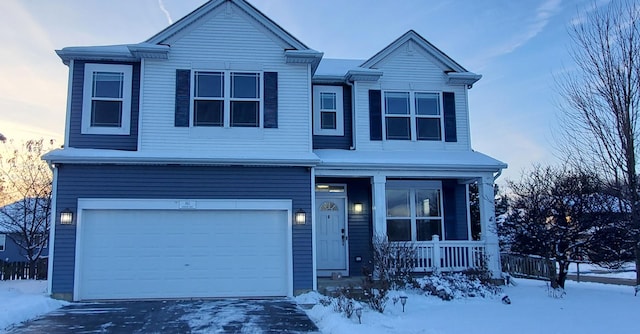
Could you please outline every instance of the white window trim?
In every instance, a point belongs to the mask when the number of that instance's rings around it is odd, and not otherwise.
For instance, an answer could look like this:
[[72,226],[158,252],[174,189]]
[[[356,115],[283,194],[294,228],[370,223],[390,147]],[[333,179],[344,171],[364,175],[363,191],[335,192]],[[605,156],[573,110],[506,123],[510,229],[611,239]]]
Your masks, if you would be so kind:
[[[445,240],[444,204],[444,196],[441,181],[425,181],[388,181],[385,190],[392,189],[396,189],[409,190],[410,196],[409,207],[410,213],[410,217],[400,217],[386,216],[385,212],[385,229],[387,228],[388,220],[391,219],[411,219],[411,238],[410,242],[430,242],[432,239],[417,241],[417,220],[439,219],[440,221],[441,236],[440,240]],[[416,190],[437,190],[439,194],[439,216],[421,217],[416,216],[415,198]]]
[[0,252],[2,252],[6,250],[6,234],[0,234]]
[[[381,94],[382,114],[383,120],[382,118],[383,141],[394,141],[405,142],[409,141],[414,142],[444,142],[444,118],[443,111],[442,92],[422,90],[388,90],[383,90]],[[387,114],[385,99],[385,92],[398,92],[409,93],[409,115],[393,114]],[[388,117],[404,117],[410,119],[410,140],[396,139],[387,139],[387,133],[386,118]],[[417,118],[440,118],[440,140],[417,140]],[[416,105],[415,94],[417,93],[422,93],[437,94],[438,98],[439,108],[440,113],[439,116],[427,115],[417,115],[416,110]]]
[[[216,68],[193,68],[191,72],[191,88],[189,122],[190,128],[205,129],[218,129],[222,128],[239,129],[260,129],[264,128],[264,71],[260,70],[248,70],[238,69],[228,70]],[[196,76],[200,72],[219,72],[223,73],[223,99],[223,126],[196,126],[194,123],[194,102],[196,98],[195,86]],[[259,99],[259,126],[255,127],[231,127],[231,101],[255,101]],[[253,73],[258,74],[258,83],[260,87],[258,99],[250,98],[231,98],[231,73]],[[222,100],[219,98],[212,98],[209,100]],[[209,98],[197,98],[204,100]]]
[[[81,125],[81,134],[130,135],[131,111],[132,89],[132,66],[121,64],[97,64],[91,63],[85,65],[83,91],[83,103]],[[91,126],[92,89],[93,85],[93,73],[102,71],[111,72],[120,72],[124,74],[122,108],[122,118],[120,127],[101,127]]]
[[[319,85],[313,87],[313,134],[316,135],[339,136],[344,136],[344,113],[343,90],[342,86],[323,86]],[[321,129],[321,107],[320,94],[323,93],[336,93],[336,129]]]

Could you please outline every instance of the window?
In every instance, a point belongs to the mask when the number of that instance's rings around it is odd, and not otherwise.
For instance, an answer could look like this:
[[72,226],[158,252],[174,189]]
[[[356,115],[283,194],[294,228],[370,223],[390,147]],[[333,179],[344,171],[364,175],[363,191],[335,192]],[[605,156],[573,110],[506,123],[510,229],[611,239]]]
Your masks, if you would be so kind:
[[431,241],[433,235],[438,235],[442,239],[443,222],[440,186],[433,183],[426,182],[416,187],[389,186],[386,191],[387,217],[387,235],[390,241]]
[[386,91],[384,95],[385,125],[386,135],[387,140],[421,140],[439,141],[442,139],[441,128],[442,119],[441,115],[440,98],[439,93],[413,92],[406,92]]
[[261,74],[252,72],[238,72],[194,71],[193,126],[210,127],[261,127],[261,122]]
[[327,135],[344,136],[344,131],[343,97],[342,86],[314,86],[313,90],[314,132],[315,135]]
[[105,134],[126,135],[130,133],[132,81],[132,65],[98,64],[86,64],[84,76],[82,120],[82,134]]
[[0,251],[5,251],[6,243],[6,235],[4,234],[0,234]]
[[194,119],[193,126],[223,126],[224,88],[224,74],[221,72],[198,72],[195,76]]

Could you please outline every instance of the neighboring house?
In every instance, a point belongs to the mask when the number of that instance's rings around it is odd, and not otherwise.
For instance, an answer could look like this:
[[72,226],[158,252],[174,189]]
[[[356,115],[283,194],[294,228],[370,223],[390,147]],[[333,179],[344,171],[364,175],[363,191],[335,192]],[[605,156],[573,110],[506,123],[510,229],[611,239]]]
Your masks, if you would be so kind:
[[[479,265],[484,254],[494,278],[500,275],[498,243],[494,224],[493,181],[507,165],[471,149],[467,91],[481,76],[468,71],[411,30],[366,61],[323,59],[323,54],[308,47],[243,0],[212,0],[143,43],[111,46],[71,47],[56,51],[69,69],[69,94],[64,147],[43,157],[54,167],[54,223],[49,287],[53,297],[74,300],[156,298],[288,296],[317,287],[317,276],[361,275],[362,266],[371,264],[373,235],[387,235],[391,241],[415,241],[420,248],[419,270],[460,270]],[[482,240],[471,240],[467,188],[471,182],[480,184]],[[431,241],[434,234],[442,241]]]
[[34,239],[29,243],[34,246],[33,255],[39,255],[39,259],[48,257],[48,242],[46,239],[47,234],[45,230],[40,230],[40,226],[45,226],[47,217],[49,204],[48,199],[41,199],[37,201],[33,198],[25,198],[0,208],[0,260],[7,262],[29,262],[29,257],[25,249],[27,244],[20,229],[16,224],[22,224],[26,221],[28,230],[37,231],[32,234]]

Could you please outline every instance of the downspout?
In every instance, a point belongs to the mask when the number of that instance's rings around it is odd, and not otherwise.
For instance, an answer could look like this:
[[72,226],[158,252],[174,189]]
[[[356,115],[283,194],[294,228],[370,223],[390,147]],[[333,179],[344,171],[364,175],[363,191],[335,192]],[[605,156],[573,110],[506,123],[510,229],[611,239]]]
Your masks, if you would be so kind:
[[54,254],[55,236],[57,204],[57,192],[58,170],[53,162],[47,161],[47,165],[48,165],[52,172],[52,185],[50,213],[50,217],[48,251],[47,285],[47,292],[50,297],[53,293],[53,266]]
[[352,145],[350,146],[350,150],[356,150],[356,125],[355,127],[356,120],[356,116],[355,91],[354,83],[350,82],[349,78],[345,79],[345,84],[349,86],[351,89],[351,109],[350,111],[352,116],[351,120],[352,134]]

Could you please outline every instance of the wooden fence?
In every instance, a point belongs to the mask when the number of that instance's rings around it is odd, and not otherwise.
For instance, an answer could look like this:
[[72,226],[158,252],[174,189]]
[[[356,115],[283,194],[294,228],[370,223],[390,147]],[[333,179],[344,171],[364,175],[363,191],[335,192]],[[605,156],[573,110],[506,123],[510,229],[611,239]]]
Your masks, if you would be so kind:
[[[549,267],[546,259],[536,256],[531,256],[515,254],[510,254],[502,253],[501,255],[502,271],[510,274],[515,277],[522,277],[549,280],[551,276],[549,272]],[[552,260],[552,268],[556,267],[556,260]]]
[[[0,259],[0,280],[10,280],[29,279],[29,271],[30,267],[28,262],[6,262]],[[36,261],[35,274],[35,279],[42,280],[47,279],[48,267],[48,259],[43,258]]]

